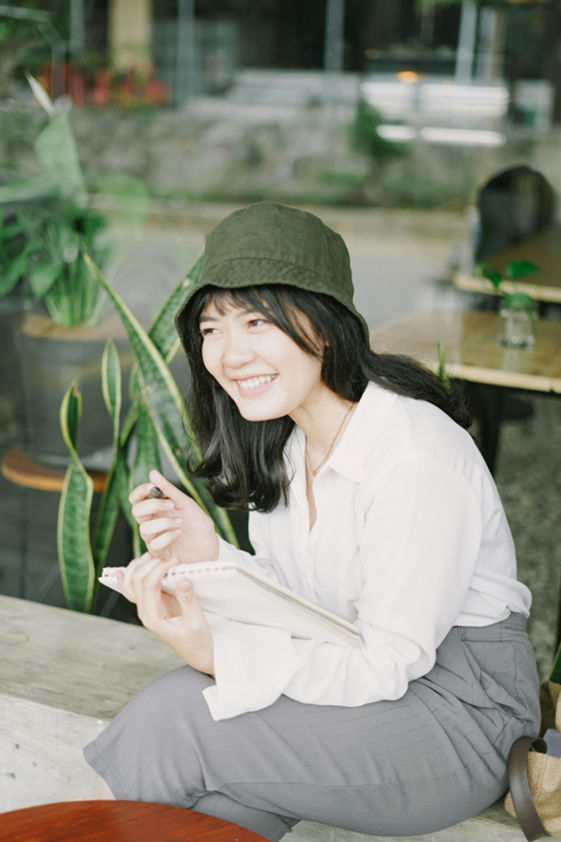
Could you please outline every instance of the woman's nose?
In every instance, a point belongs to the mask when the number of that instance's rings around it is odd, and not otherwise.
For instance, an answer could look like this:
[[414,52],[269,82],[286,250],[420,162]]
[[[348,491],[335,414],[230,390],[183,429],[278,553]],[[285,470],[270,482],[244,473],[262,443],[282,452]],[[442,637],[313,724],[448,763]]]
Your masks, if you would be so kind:
[[254,354],[253,349],[245,336],[241,333],[237,331],[229,331],[225,337],[223,347],[223,362],[228,365],[239,365],[251,360]]

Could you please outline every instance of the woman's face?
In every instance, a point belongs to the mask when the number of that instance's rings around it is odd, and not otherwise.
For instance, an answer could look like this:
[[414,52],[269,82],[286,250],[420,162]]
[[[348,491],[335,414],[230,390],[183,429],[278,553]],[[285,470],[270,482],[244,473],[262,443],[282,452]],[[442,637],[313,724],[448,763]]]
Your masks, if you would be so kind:
[[[202,358],[204,366],[236,404],[241,415],[248,421],[262,421],[289,415],[297,424],[301,411],[311,411],[325,391],[329,391],[321,379],[322,360],[302,350],[291,337],[260,313],[232,306],[219,311],[211,301],[201,315],[200,326],[202,337]],[[305,326],[310,323],[303,314],[299,314],[299,322]],[[310,338],[314,334],[310,325]],[[318,340],[318,351],[321,346]]]

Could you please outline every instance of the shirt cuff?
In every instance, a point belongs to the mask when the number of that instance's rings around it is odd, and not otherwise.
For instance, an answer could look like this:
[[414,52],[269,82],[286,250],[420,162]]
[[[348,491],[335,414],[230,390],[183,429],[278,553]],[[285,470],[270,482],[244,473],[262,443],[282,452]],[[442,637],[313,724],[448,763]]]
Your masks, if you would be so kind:
[[297,654],[289,632],[281,629],[247,624],[215,617],[211,621],[214,650],[214,667],[215,683],[202,691],[214,721],[230,718],[246,712],[262,709],[270,705],[278,699],[294,674],[302,666],[302,658]]

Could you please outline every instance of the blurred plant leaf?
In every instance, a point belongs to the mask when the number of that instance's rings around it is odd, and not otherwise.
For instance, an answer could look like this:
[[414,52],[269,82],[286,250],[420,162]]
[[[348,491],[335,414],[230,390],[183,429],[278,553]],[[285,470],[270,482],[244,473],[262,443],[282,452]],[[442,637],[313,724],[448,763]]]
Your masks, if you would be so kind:
[[490,281],[494,289],[498,292],[500,289],[502,279],[499,271],[487,264],[480,263],[475,266],[476,273],[479,277],[483,277]]
[[102,495],[93,538],[93,554],[95,562],[96,577],[105,562],[118,517],[120,502],[117,477],[119,469],[119,462],[124,458],[119,443],[120,416],[122,397],[122,381],[119,357],[114,342],[108,341],[105,347],[102,359],[101,369],[102,391],[105,404],[112,421],[113,435],[113,447],[114,459],[108,474],[104,490]]
[[37,101],[50,117],[55,113],[54,104],[46,91],[40,83],[32,76],[28,73],[25,73],[26,77],[34,96]]
[[507,309],[517,309],[524,310],[529,313],[533,313],[535,310],[535,302],[533,298],[525,292],[518,292],[505,293],[503,297],[504,305]]
[[513,280],[531,275],[539,271],[539,267],[532,262],[523,260],[512,260],[505,266],[505,274],[507,278]]
[[79,422],[81,414],[81,398],[75,382],[70,385],[62,401],[60,413],[61,430],[70,454],[70,461],[67,469],[59,506],[57,526],[57,547],[62,583],[67,607],[79,611],[88,612],[92,610],[94,597],[95,569],[90,540],[89,529],[93,491],[93,481],[84,468],[75,449]]

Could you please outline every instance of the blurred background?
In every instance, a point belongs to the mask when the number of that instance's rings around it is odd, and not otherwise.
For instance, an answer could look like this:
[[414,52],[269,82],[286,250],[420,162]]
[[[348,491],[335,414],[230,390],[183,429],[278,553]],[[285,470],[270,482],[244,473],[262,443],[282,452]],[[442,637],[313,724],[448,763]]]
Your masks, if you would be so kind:
[[[482,233],[477,200],[479,188],[502,170],[522,165],[542,174],[556,196],[561,189],[561,3],[557,0],[203,0],[24,0],[0,5],[0,188],[33,182],[35,193],[5,193],[0,265],[7,279],[0,300],[0,450],[20,446],[44,464],[60,465],[65,453],[57,418],[27,398],[20,323],[42,306],[46,272],[35,273],[29,293],[24,267],[13,267],[23,248],[7,253],[17,203],[39,197],[52,225],[56,217],[37,181],[56,166],[59,185],[48,201],[60,196],[65,174],[80,182],[80,200],[99,221],[99,252],[105,274],[145,328],[201,250],[207,233],[229,210],[265,197],[313,210],[343,235],[351,253],[358,305],[373,328],[413,308],[466,308],[474,297],[452,285],[453,273],[472,267]],[[529,408],[506,419],[496,475],[517,542],[522,576],[533,588],[539,606],[532,620],[534,641],[545,670],[556,642],[561,554],[558,542],[560,405],[548,393],[528,398]],[[56,564],[56,512],[59,496],[15,484],[0,478],[0,593],[38,598],[29,580]],[[67,115],[78,161],[65,145],[46,142],[42,129],[54,113]],[[27,76],[36,79],[54,104],[51,116],[34,95]],[[55,575],[38,595],[46,601],[63,602]],[[104,448],[91,447],[89,464],[103,466]],[[44,350],[35,351],[33,366],[37,371]],[[184,377],[181,361],[175,360],[178,382]],[[43,439],[51,437],[56,443],[47,451]]]

